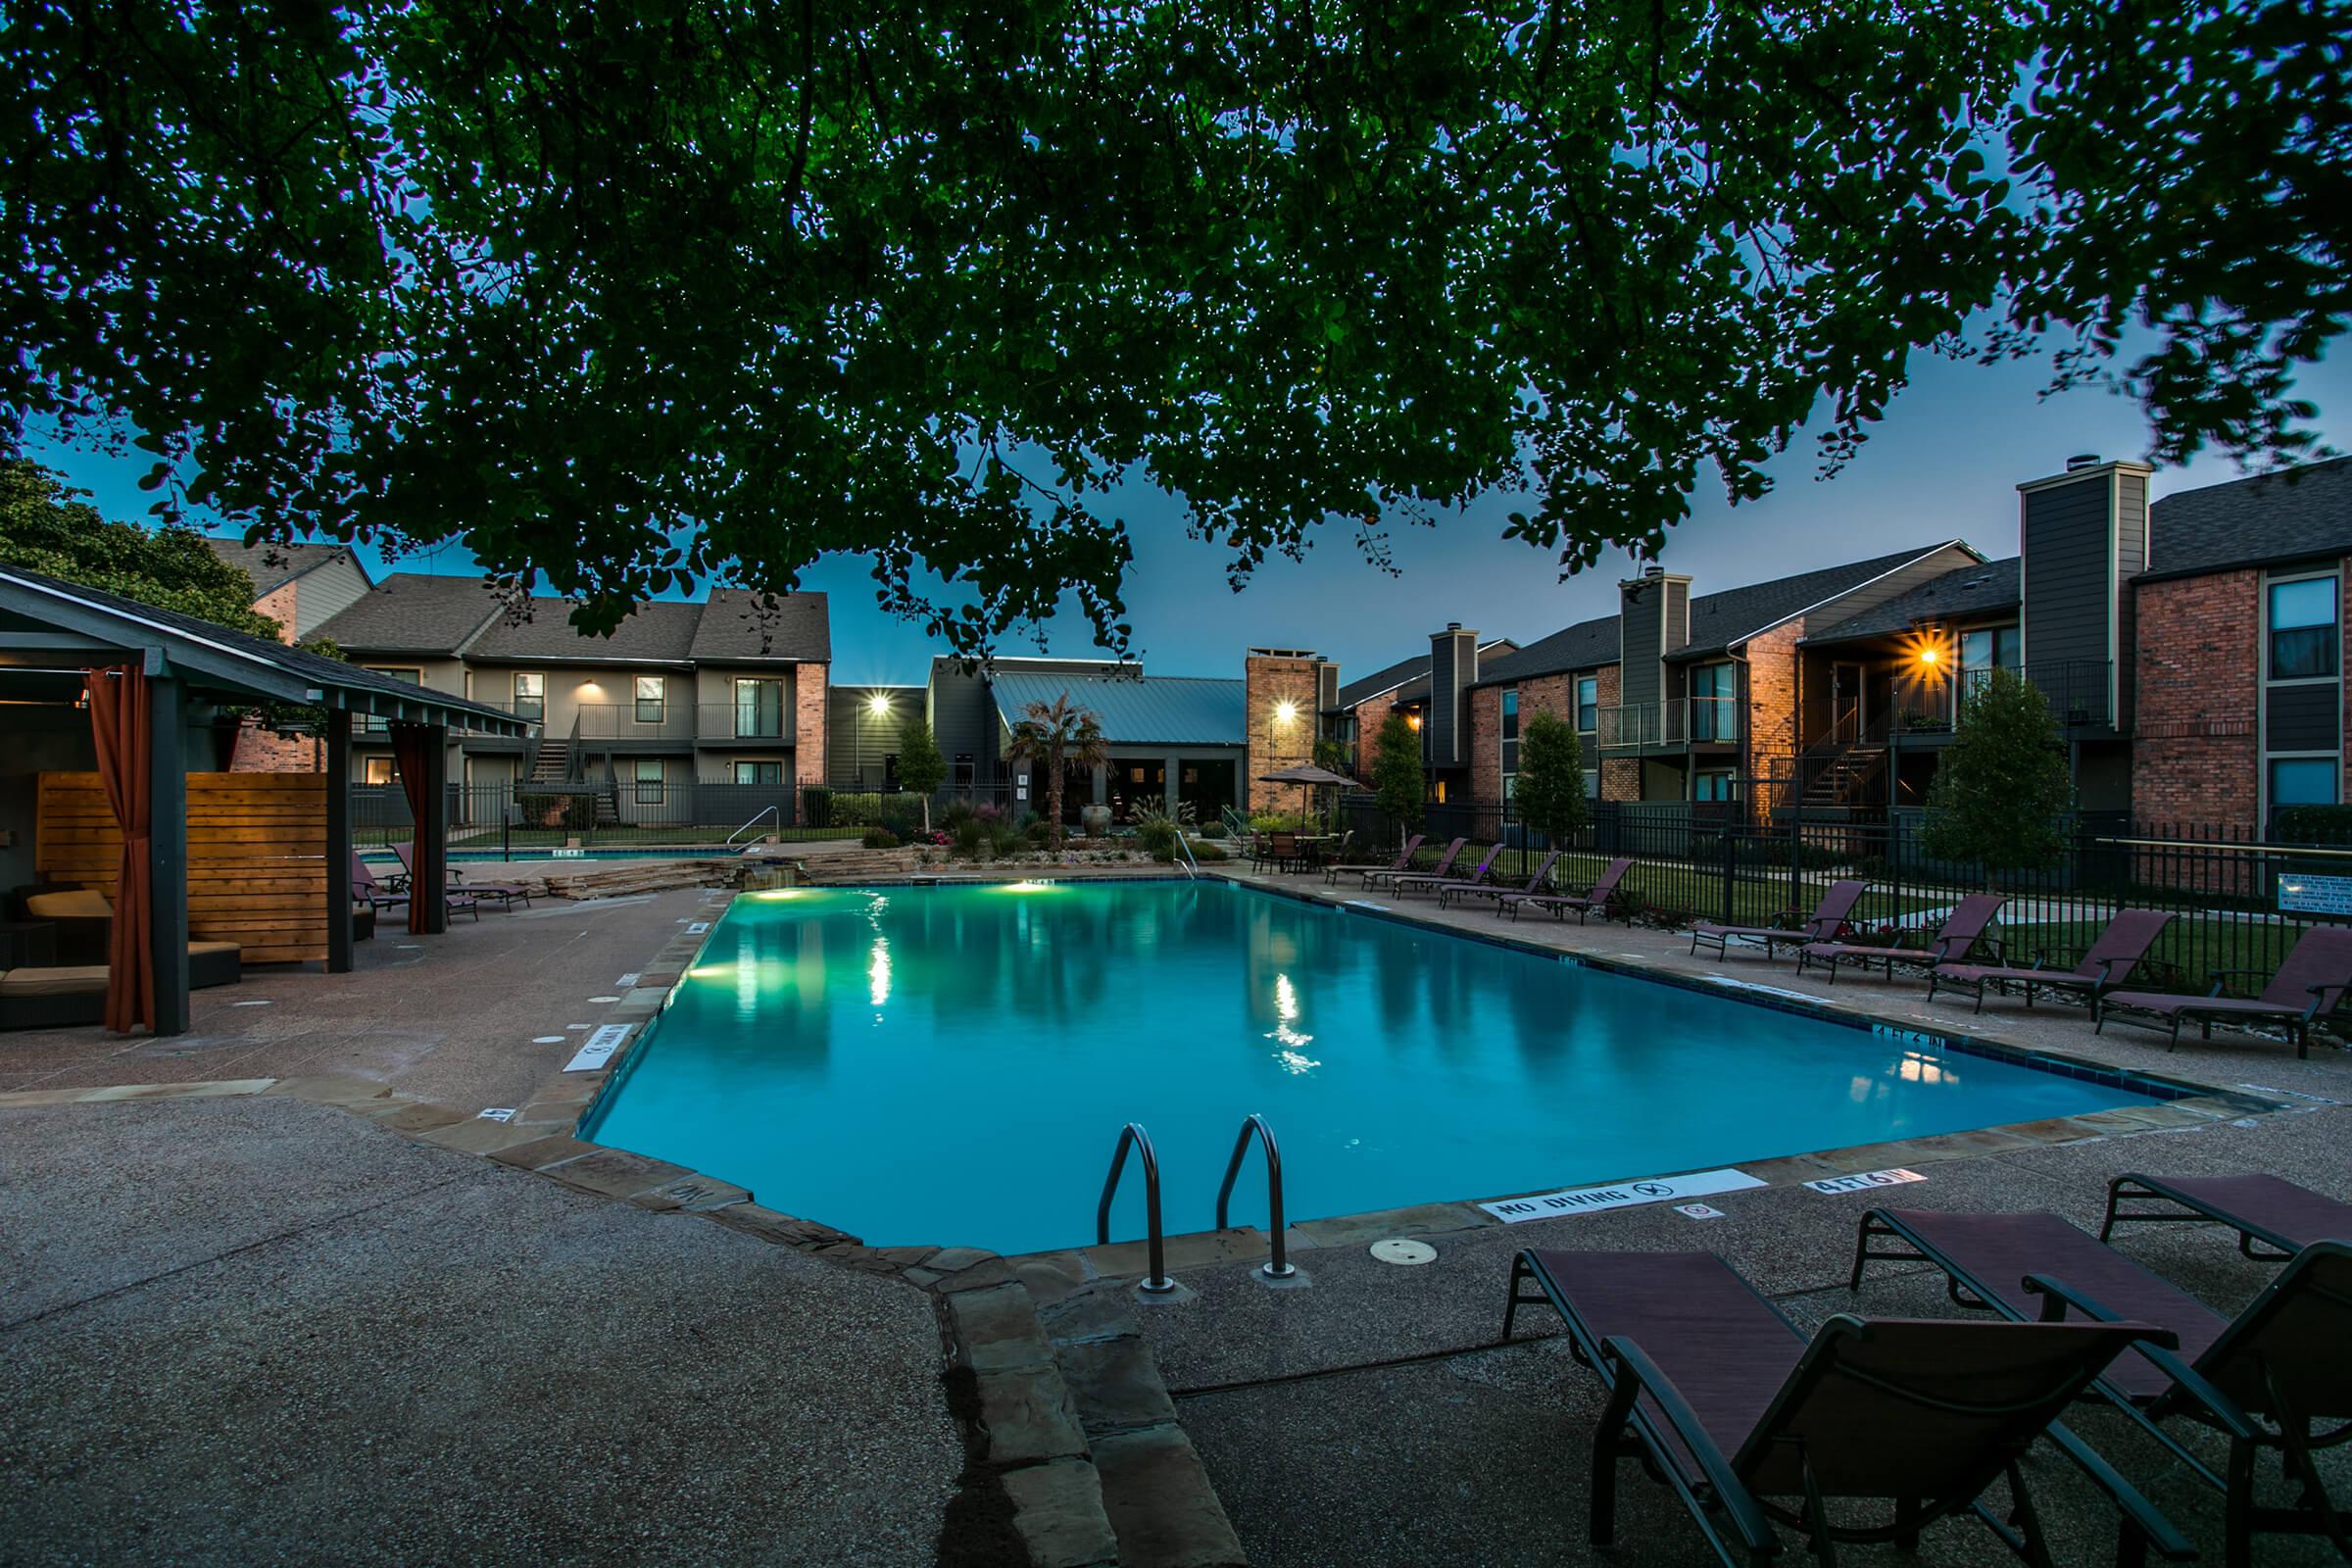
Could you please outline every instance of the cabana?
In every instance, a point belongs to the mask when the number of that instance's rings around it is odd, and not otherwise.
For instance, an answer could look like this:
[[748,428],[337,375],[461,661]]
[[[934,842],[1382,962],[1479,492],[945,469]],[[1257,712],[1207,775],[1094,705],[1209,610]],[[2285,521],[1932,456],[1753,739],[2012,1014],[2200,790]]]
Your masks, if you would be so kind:
[[[446,930],[447,735],[453,730],[520,737],[528,724],[511,714],[156,607],[19,568],[0,566],[0,886],[39,881],[39,857],[75,848],[92,883],[112,888],[107,1027],[175,1035],[188,1029],[191,896],[208,910],[269,899],[305,928],[329,973],[352,968],[353,926],[343,869],[352,856],[348,746],[354,713],[388,724],[416,826],[419,894],[410,904],[409,930],[428,935]],[[320,775],[227,774],[219,715],[270,702],[323,708],[326,772]],[[264,952],[278,958],[313,955],[311,946],[269,944]]]

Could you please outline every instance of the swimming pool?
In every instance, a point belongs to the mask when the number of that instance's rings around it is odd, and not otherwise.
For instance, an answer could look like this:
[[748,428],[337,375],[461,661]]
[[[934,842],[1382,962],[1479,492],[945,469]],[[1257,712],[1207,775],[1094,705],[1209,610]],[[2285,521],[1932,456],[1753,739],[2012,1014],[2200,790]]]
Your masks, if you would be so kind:
[[[1291,1218],[1301,1219],[1441,1200],[1480,1199],[2148,1103],[2131,1089],[1941,1049],[1926,1037],[1856,1027],[1213,881],[784,890],[737,897],[583,1135],[749,1187],[763,1203],[854,1232],[872,1245],[964,1244],[1016,1252],[1090,1243],[1099,1189],[1120,1125],[1141,1120],[1158,1146],[1168,1231],[1207,1229],[1228,1152],[1246,1113],[1263,1112],[1282,1142]],[[1114,1218],[1114,1239],[1142,1234],[1140,1184],[1131,1170]],[[1253,1165],[1237,1192],[1237,1220],[1263,1225],[1263,1176]]]

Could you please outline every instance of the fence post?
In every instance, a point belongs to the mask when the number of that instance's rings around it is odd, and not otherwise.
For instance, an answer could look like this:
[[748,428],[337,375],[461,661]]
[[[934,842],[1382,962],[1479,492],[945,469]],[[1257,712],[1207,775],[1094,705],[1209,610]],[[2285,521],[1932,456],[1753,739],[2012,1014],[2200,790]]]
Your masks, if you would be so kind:
[[1800,792],[1792,801],[1790,811],[1789,842],[1789,886],[1788,906],[1792,909],[1802,909],[1805,904],[1802,880],[1802,855],[1804,842],[1802,832],[1802,800]]
[[1735,888],[1738,855],[1738,841],[1734,829],[1734,824],[1726,820],[1723,834],[1721,917],[1723,925],[1730,926],[1738,923],[1735,917]]

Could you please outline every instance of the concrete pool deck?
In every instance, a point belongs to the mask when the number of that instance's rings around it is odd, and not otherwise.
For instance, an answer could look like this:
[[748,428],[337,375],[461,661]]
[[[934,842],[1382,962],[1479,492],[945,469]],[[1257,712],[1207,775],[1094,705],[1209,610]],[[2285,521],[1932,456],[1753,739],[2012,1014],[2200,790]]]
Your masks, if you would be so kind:
[[[1846,1309],[1943,1316],[1952,1309],[1926,1276],[1886,1265],[1850,1303],[1842,1273],[1867,1194],[1825,1196],[1788,1183],[1709,1199],[1723,1218],[1691,1221],[1663,1205],[1464,1229],[1458,1205],[1296,1224],[1304,1287],[1273,1290],[1252,1276],[1264,1237],[1243,1230],[1172,1245],[1177,1300],[1135,1303],[1141,1246],[1000,1262],[965,1249],[874,1250],[783,1232],[784,1215],[735,1203],[733,1226],[613,1199],[655,1178],[620,1155],[583,1176],[585,1146],[553,1151],[547,1177],[459,1152],[506,1135],[464,1118],[542,1095],[586,1024],[620,1011],[621,976],[665,971],[719,906],[695,891],[496,914],[419,943],[386,930],[348,978],[287,973],[198,995],[194,1036],[130,1042],[88,1030],[0,1036],[0,1097],[59,1099],[108,1086],[235,1082],[226,1099],[0,1106],[0,1518],[30,1521],[28,1561],[107,1556],[258,1560],[304,1555],[1017,1562],[954,1513],[961,1446],[939,1385],[943,1337],[981,1377],[964,1437],[995,1441],[1036,1562],[1152,1567],[1248,1559],[1261,1564],[1583,1562],[1586,1453],[1598,1399],[1541,1311],[1522,1318],[1535,1344],[1496,1345],[1509,1255],[1521,1246],[1717,1250],[1804,1323]],[[1410,916],[1694,979],[1722,975],[1882,1018],[2255,1094],[2282,1109],[2093,1138],[1952,1140],[1899,1195],[1912,1206],[2049,1209],[2090,1218],[2111,1173],[2268,1169],[2352,1199],[2352,1055],[2324,1044],[2305,1064],[2278,1044],[2227,1037],[2170,1054],[2144,1030],[2094,1037],[2079,1009],[1925,1002],[1925,985],[1796,980],[1791,962],[1690,960],[1687,937],[1611,925],[1556,926],[1394,901]],[[2270,1276],[2205,1229],[2148,1227],[2123,1245],[2217,1306],[2234,1307]],[[1699,1562],[1698,1536],[1657,1488],[1622,1487],[1619,1561]],[[2216,1510],[2117,1425],[2079,1424],[2217,1556]],[[2067,1473],[2036,1469],[2064,1561],[2106,1561],[2113,1515]],[[1187,1465],[1216,1485],[1192,1533],[1125,1513],[1136,1488],[1182,1494]],[[1071,1508],[1049,1485],[1096,1465],[1129,1502]],[[1921,1561],[1986,1561],[1973,1526],[1931,1529]],[[1397,1268],[1364,1250],[1376,1236],[1426,1235],[1437,1261]],[[2332,1561],[2313,1544],[2268,1538],[2259,1561]],[[1237,878],[1322,899],[1320,878]],[[1245,1218],[1263,1200],[1253,1165],[1237,1197]],[[1019,1376],[1057,1362],[1068,1387]]]

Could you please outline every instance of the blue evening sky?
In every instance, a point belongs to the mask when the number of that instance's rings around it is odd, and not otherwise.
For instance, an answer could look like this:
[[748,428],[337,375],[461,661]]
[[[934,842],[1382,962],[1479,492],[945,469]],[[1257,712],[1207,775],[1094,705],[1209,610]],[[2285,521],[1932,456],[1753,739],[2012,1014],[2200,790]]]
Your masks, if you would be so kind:
[[[1996,558],[2017,552],[2016,483],[2059,471],[2071,453],[2138,457],[2146,447],[2146,424],[2132,402],[2097,389],[2042,399],[2047,367],[2034,361],[1994,368],[1921,358],[1916,378],[1854,461],[1834,480],[1816,483],[1816,446],[1803,434],[1773,467],[1778,487],[1761,502],[1732,508],[1703,482],[1690,518],[1671,533],[1663,560],[1703,593],[1956,536]],[[1139,485],[1120,499],[1137,549],[1128,588],[1129,616],[1146,668],[1159,674],[1239,675],[1246,646],[1308,647],[1340,661],[1344,681],[1427,648],[1427,635],[1450,620],[1525,642],[1613,607],[1616,581],[1634,568],[1622,553],[1564,582],[1548,554],[1500,536],[1506,515],[1522,498],[1494,496],[1430,527],[1393,529],[1394,576],[1365,564],[1348,529],[1329,527],[1304,563],[1270,561],[1238,596],[1224,582],[1225,552],[1188,537],[1175,499]],[[833,559],[812,569],[805,586],[830,594],[836,682],[921,682],[933,648],[919,628],[882,612],[862,560]],[[36,454],[92,493],[107,514],[140,520],[151,498],[135,486],[146,460],[52,449]],[[2321,409],[2317,427],[2333,447],[2352,451],[2352,355],[2309,372],[2298,391]],[[2155,475],[2156,496],[2239,476],[2229,460],[2210,456]],[[1083,617],[1071,612],[1048,626],[1047,653],[1076,657],[1094,651]],[[469,572],[473,562],[461,548],[404,556],[393,570]],[[1013,641],[1002,653],[1035,653],[1029,641]]]

